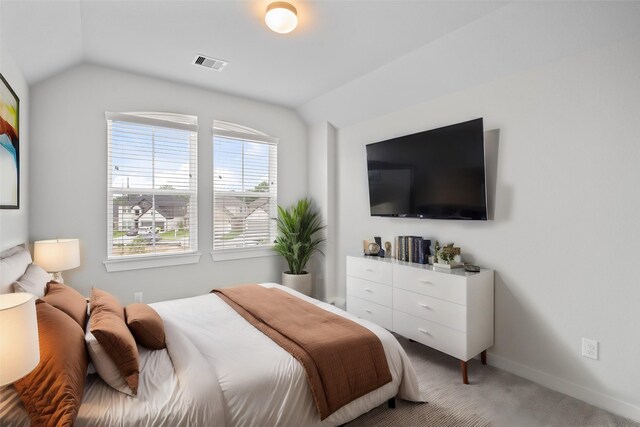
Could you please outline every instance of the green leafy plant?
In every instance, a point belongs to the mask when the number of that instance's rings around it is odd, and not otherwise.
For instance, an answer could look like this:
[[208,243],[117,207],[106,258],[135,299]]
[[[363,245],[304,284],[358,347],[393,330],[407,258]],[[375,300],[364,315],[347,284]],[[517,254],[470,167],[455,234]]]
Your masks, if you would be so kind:
[[318,252],[322,253],[320,246],[326,239],[322,237],[315,237],[317,233],[326,227],[321,224],[320,214],[311,205],[310,199],[301,199],[297,203],[286,209],[278,205],[278,214],[277,223],[278,235],[275,240],[274,250],[283,256],[288,264],[289,269],[286,273],[297,275],[305,274],[304,268],[314,253]]
[[440,242],[436,241],[436,247],[438,248],[436,254],[439,260],[446,264],[450,264],[455,258],[455,256],[460,254],[460,248],[454,247],[454,243],[448,244],[443,247],[439,247],[439,243]]

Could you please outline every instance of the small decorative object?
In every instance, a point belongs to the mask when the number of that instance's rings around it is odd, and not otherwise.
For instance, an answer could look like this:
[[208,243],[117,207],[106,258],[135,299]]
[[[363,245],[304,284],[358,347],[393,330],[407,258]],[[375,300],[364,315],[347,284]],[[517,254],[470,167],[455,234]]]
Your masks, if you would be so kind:
[[320,213],[313,208],[309,199],[302,199],[287,209],[278,206],[277,228],[279,233],[275,241],[274,250],[284,257],[288,265],[289,270],[282,273],[282,284],[290,287],[310,297],[312,289],[312,282],[311,273],[304,270],[308,262],[314,253],[321,252],[320,246],[326,239],[316,234],[326,227],[321,224]]
[[393,257],[392,250],[391,252],[392,247],[391,243],[388,241],[386,241],[384,247],[385,245],[385,252],[387,256]]
[[458,268],[463,267],[460,256],[461,251],[459,247],[454,247],[453,243],[447,245],[441,248],[438,241],[436,241],[436,261],[434,264],[435,267],[446,268]]
[[8,83],[0,73],[0,209],[19,209],[20,184],[19,129],[19,99]]
[[465,264],[464,267],[465,271],[470,272],[480,272],[480,267],[475,265],[469,264]]
[[369,247],[370,241],[368,240],[363,240],[363,249],[364,255],[370,255]]
[[382,249],[382,242],[381,237],[374,237],[374,239],[376,243],[378,246],[378,253],[377,251],[376,255],[383,258],[385,257],[385,251],[386,250]]
[[379,245],[380,244],[378,244],[374,242],[370,242],[368,246],[369,255],[376,256],[378,255],[381,249]]

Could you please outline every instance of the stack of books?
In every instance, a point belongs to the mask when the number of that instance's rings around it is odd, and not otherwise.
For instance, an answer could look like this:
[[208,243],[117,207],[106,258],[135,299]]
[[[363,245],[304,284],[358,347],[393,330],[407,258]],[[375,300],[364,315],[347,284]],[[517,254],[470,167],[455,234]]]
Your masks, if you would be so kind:
[[401,261],[418,263],[423,264],[427,264],[430,253],[431,240],[425,239],[418,236],[398,236],[395,238],[396,252],[396,258]]

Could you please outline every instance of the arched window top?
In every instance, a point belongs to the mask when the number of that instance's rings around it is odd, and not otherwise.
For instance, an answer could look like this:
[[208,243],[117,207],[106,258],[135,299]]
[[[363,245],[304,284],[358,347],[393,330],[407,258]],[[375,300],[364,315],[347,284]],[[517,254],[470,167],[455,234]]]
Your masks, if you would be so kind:
[[214,120],[214,124],[213,126],[214,130],[221,130],[237,132],[245,133],[255,135],[269,136],[268,134],[246,126],[234,123],[223,121],[218,120]]
[[130,122],[140,124],[187,130],[197,132],[198,130],[198,121],[197,116],[176,113],[158,112],[125,112],[121,113],[107,112],[105,114],[107,120],[111,121]]
[[213,125],[213,130],[214,136],[221,136],[234,139],[249,140],[247,141],[261,142],[273,144],[277,144],[278,139],[265,133],[247,126],[229,122],[217,120],[214,120]]
[[140,117],[145,117],[153,119],[164,120],[179,123],[191,125],[198,125],[198,120],[197,116],[176,113],[162,112],[128,112],[127,114],[134,115]]

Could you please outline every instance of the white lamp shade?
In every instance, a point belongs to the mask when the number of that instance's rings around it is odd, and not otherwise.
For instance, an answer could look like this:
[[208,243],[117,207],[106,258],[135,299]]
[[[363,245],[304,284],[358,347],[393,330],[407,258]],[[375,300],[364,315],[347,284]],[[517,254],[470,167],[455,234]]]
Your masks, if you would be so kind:
[[0,294],[0,386],[12,383],[25,376],[37,366],[40,358],[37,320],[35,302],[35,297],[27,293],[14,293],[12,294]]
[[294,6],[286,2],[280,1],[269,4],[265,17],[265,21],[267,25],[272,31],[283,34],[291,32],[296,28],[298,23],[297,12]]
[[36,241],[34,244],[34,263],[48,272],[59,272],[75,268],[80,265],[79,244],[79,239],[57,239],[55,240],[48,240]]

